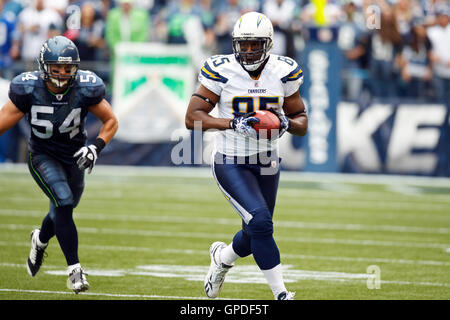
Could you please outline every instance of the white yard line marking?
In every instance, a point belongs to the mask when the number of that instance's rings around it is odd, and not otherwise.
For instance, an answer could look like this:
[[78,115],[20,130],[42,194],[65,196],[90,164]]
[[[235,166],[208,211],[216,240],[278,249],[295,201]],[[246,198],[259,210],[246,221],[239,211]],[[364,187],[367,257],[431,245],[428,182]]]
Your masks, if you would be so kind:
[[[430,193],[418,188],[405,185],[392,186],[386,185],[386,192],[369,190],[353,187],[351,191],[347,190],[343,192],[339,189],[347,185],[340,184],[336,191],[332,192],[322,187],[318,189],[311,189],[307,187],[291,187],[280,185],[279,196],[284,202],[291,201],[298,201],[299,192],[302,194],[302,199],[319,200],[327,199],[332,200],[334,199],[339,200],[348,199],[352,201],[356,199],[368,202],[379,203],[381,198],[385,202],[409,206],[414,203],[423,204],[438,202],[450,204],[450,196],[440,193]],[[87,185],[85,193],[83,197],[84,200],[105,200],[138,199],[147,198],[149,194],[153,191],[161,188],[161,182],[130,181],[112,180],[107,182],[110,188],[105,190],[105,181],[97,180],[93,180]],[[188,189],[184,187],[187,183],[182,180],[176,184],[162,185],[168,189],[170,185],[171,191],[177,188],[183,188],[182,193],[176,193],[176,198],[190,201],[199,197],[198,188]],[[22,183],[28,185],[35,185],[31,178],[20,178],[14,178],[14,183]],[[23,197],[19,196],[12,198],[17,202],[21,201]],[[415,194],[406,192],[403,190],[416,190]],[[209,186],[199,185],[195,186],[204,188]],[[395,193],[392,192],[391,188],[396,189]],[[321,183],[320,186],[329,184]],[[217,188],[218,196],[220,194]]]
[[[0,267],[4,267],[19,268],[26,268],[26,262],[25,262],[22,264],[8,263],[2,262],[1,264],[0,262]],[[44,269],[56,269],[60,270],[66,268],[62,266],[57,266],[45,264],[41,267]]]
[[[285,254],[281,253],[282,259],[286,258],[293,259],[317,260],[334,261],[364,262],[371,263],[379,263],[402,264],[414,265],[443,266],[450,266],[450,261],[419,260],[401,259],[392,259],[372,257],[371,258],[363,257],[328,256],[305,255],[297,254]],[[162,252],[182,254],[190,254],[201,255],[205,254],[205,250],[193,250],[171,249],[163,249]],[[102,246],[99,250],[113,250]],[[134,248],[130,251],[133,251],[139,248]],[[126,250],[126,247],[122,248],[122,249]],[[117,250],[121,250],[121,248],[117,248]]]
[[441,194],[423,193],[418,193],[413,195],[402,193],[393,193],[389,191],[385,192],[378,191],[360,190],[351,193],[349,192],[341,193],[338,191],[334,192],[330,192],[323,190],[319,190],[303,188],[296,188],[280,186],[279,192],[279,196],[283,198],[286,197],[298,202],[299,193],[302,193],[302,200],[305,195],[309,198],[316,198],[321,199],[325,198],[332,199],[347,199],[351,201],[356,198],[359,200],[363,200],[367,202],[379,202],[381,198],[383,202],[388,202],[403,203],[407,202],[412,203],[428,203],[433,201],[440,202],[450,203],[450,196]]
[[396,259],[379,258],[373,257],[374,258],[360,257],[348,257],[326,256],[304,255],[286,254],[282,254],[282,257],[288,258],[301,259],[316,260],[339,261],[378,263],[402,264],[415,265],[441,266],[450,266],[450,262],[445,261],[423,260]]
[[[384,240],[356,239],[319,238],[303,237],[286,237],[278,236],[275,240],[280,241],[307,243],[318,243],[369,246],[396,247],[431,248],[437,248],[445,250],[450,247],[450,244],[426,242],[385,241]],[[123,229],[101,228],[94,228],[80,227],[77,228],[78,232],[101,234],[126,235],[134,236],[155,237],[186,238],[210,239],[217,238],[229,238],[230,234],[194,232],[176,232],[153,230]],[[0,224],[0,229],[13,230],[31,230],[37,226],[30,225],[5,224]]]
[[[299,229],[337,230],[356,231],[375,231],[373,232],[383,231],[401,233],[418,233],[441,234],[450,234],[450,228],[438,228],[392,225],[375,225],[353,224],[328,223],[312,222],[285,221],[276,221],[275,226],[279,227]],[[238,220],[236,219],[197,217],[165,216],[126,215],[116,214],[89,213],[83,212],[77,212],[74,219],[87,220],[112,221],[165,222],[184,223],[226,225],[237,225]],[[28,210],[0,209],[0,216],[30,216],[39,217],[43,216],[42,211]]]
[[[450,266],[450,261],[421,260],[399,259],[392,259],[372,257],[361,257],[329,256],[303,255],[299,254],[282,254],[282,258],[313,260],[357,262],[378,263],[400,264],[415,265],[440,266]],[[80,244],[79,247],[84,250],[109,251],[140,252],[144,252],[153,253],[157,252],[166,253],[171,253],[191,255],[205,255],[206,250],[175,249],[160,249],[144,247],[96,245],[86,245]],[[29,242],[12,242],[0,241],[0,246],[16,246],[29,247]],[[0,266],[8,266],[8,264],[0,263]]]
[[[204,297],[175,296],[148,295],[132,294],[120,294],[102,293],[88,292],[85,292],[78,294],[78,297],[87,296],[99,296],[119,298],[150,299],[164,299],[187,300],[211,300],[210,298]],[[44,294],[50,294],[71,295],[75,295],[73,292],[63,291],[34,290],[14,289],[0,288],[0,292],[16,292],[21,293]],[[215,298],[218,300],[239,300],[241,299],[231,298],[227,299],[223,298]]]
[[[279,212],[276,212],[277,217],[282,213],[290,216],[295,215],[296,217],[306,215],[313,217],[329,218],[330,214],[340,218],[353,220],[358,219],[369,220],[371,223],[373,218],[367,215],[367,211],[361,210],[338,210],[335,208],[332,210],[312,208],[307,208],[309,210],[288,208],[280,204]],[[375,213],[377,219],[387,220],[396,222],[403,221],[407,223],[414,221],[437,224],[446,226],[450,225],[450,216],[446,212],[441,214],[431,214],[428,211],[426,215],[422,213],[400,213],[393,211],[384,211]],[[180,208],[170,207],[161,203],[156,204],[152,203],[152,211],[156,212],[165,219],[170,219],[173,215],[179,209],[183,208],[183,213],[195,217],[198,212],[198,207],[184,207],[180,206]],[[42,218],[46,211],[42,210],[5,208],[0,210],[0,215],[5,215],[30,216]],[[107,213],[102,212],[104,206],[93,212],[89,212],[76,210],[75,217],[82,216],[87,216],[86,219],[98,217],[107,216],[127,217],[129,215],[122,215],[123,209],[117,208],[118,212],[114,210]],[[138,210],[139,214],[130,215],[130,220],[135,216],[141,217],[150,221],[155,217],[150,214],[148,206],[141,209],[143,210]],[[239,223],[239,218],[237,214],[235,218],[213,218],[224,224],[233,220],[234,224]],[[432,229],[440,231],[441,227],[429,227],[428,231]],[[205,217],[197,217],[194,219],[211,219],[207,216]],[[285,222],[284,218],[281,222],[278,217],[274,223]],[[217,208],[211,212],[216,212],[219,207],[215,207]],[[445,232],[447,228],[441,228]],[[164,215],[165,211],[168,214]],[[126,211],[129,211],[127,207]]]
[[[387,175],[332,173],[312,173],[304,172],[286,171],[281,173],[281,181],[300,182],[315,182],[321,184],[339,183],[362,184],[378,184],[390,186],[397,185],[403,186],[404,185],[430,187],[438,188],[441,187],[450,187],[450,178],[437,177],[394,175]],[[96,168],[96,176],[88,176],[89,184],[104,183],[103,180],[108,180],[112,183],[129,183],[121,178],[140,178],[151,177],[189,179],[213,179],[210,168],[164,167],[144,167],[122,166],[110,166],[98,165]],[[0,172],[26,175],[29,174],[27,166],[23,164],[0,164]],[[21,181],[31,181],[25,176],[19,177]],[[354,186],[349,187],[354,188]]]
[[[450,179],[443,177],[414,176],[373,174],[319,173],[288,171],[281,173],[281,181],[301,181],[320,182],[325,183],[329,182],[350,183],[375,184],[384,184],[389,185],[398,184],[402,185],[407,184],[418,186],[450,187]],[[201,178],[212,179],[212,174],[209,167],[201,168],[177,167],[145,167],[127,166],[97,165],[95,169],[95,176],[87,176],[87,180],[106,179],[113,180],[117,177],[162,177],[185,178]],[[0,172],[28,174],[28,169],[26,164],[0,164]]]
[[[164,265],[144,265],[137,266],[133,269],[117,269],[113,270],[95,269],[86,269],[86,273],[93,277],[97,276],[114,277],[123,277],[128,275],[167,278],[181,278],[188,281],[203,282],[205,274],[207,273],[209,266]],[[374,278],[374,274],[360,273],[354,273],[327,271],[303,270],[298,270],[292,269],[292,265],[283,265],[283,278],[286,283],[294,283],[305,280],[313,280],[337,282],[365,282],[367,279]],[[257,266],[253,265],[236,265],[227,275],[227,283],[251,283],[266,284],[266,280]],[[429,282],[416,282],[396,280],[381,280],[381,284],[405,285],[416,286],[450,287],[449,283]],[[67,272],[64,267],[59,270],[54,270],[44,271],[46,274],[58,276],[67,276]],[[153,298],[167,298],[194,299],[194,297],[179,297],[148,295],[144,297]],[[23,264],[16,266],[24,268]],[[134,295],[119,295],[122,296],[136,296]],[[120,296],[114,294],[113,296]]]
[[[449,204],[430,202],[412,202],[407,200],[403,201],[374,201],[360,200],[357,195],[351,199],[345,199],[341,198],[337,199],[330,198],[323,196],[316,199],[306,197],[302,198],[300,202],[305,206],[322,208],[323,207],[331,207],[338,210],[349,209],[353,210],[357,209],[366,210],[377,210],[382,209],[386,210],[407,211],[440,212],[441,211],[447,212],[450,208]],[[192,202],[193,198],[189,198],[189,201],[183,201],[176,199],[177,203],[169,202],[154,201],[150,206],[157,207],[161,206],[175,210],[179,208],[181,210],[185,209],[202,207],[202,208],[214,210],[221,206],[216,204],[198,202]],[[136,208],[149,207],[149,201],[123,202],[129,198],[115,197],[117,198],[108,197],[107,201],[114,203],[120,207],[120,203],[128,208]],[[48,202],[43,198],[31,198],[27,196],[16,195],[5,199],[10,203],[16,203],[20,204],[27,203],[36,203],[40,204]],[[106,200],[93,197],[84,197],[82,201],[92,206],[98,205],[103,207]],[[296,189],[297,197],[301,193],[301,189]],[[143,200],[145,197],[137,198]]]

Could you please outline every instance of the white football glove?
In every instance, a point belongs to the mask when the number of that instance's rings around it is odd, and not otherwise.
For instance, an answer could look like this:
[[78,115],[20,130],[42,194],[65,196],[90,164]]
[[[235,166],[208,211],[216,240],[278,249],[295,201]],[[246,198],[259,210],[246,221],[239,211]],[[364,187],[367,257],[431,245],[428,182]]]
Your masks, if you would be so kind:
[[257,123],[260,121],[258,118],[250,116],[251,114],[247,115],[239,116],[237,116],[232,120],[230,122],[230,126],[234,131],[239,133],[245,136],[248,136],[257,139],[258,135],[256,131],[251,125],[253,123]]
[[280,121],[280,133],[278,137],[279,138],[289,129],[290,125],[289,118],[284,115],[280,115],[279,117]]
[[97,152],[97,148],[96,146],[91,144],[91,145],[80,148],[73,156],[75,158],[79,156],[78,161],[77,159],[77,164],[80,170],[83,170],[88,169],[88,174],[90,174],[96,162],[98,157]]
[[270,108],[267,110],[273,113],[279,118],[280,122],[280,130],[279,134],[277,138],[280,138],[285,132],[289,130],[290,125],[289,118],[286,116],[275,110],[271,108]]

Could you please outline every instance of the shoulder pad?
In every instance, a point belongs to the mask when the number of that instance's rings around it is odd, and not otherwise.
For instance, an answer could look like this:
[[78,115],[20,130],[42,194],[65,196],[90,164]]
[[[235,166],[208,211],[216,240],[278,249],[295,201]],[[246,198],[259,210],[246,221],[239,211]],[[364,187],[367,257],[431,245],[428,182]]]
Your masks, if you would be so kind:
[[34,71],[36,72],[25,72],[20,74],[13,78],[10,84],[10,90],[14,93],[18,95],[27,95],[31,93],[38,84],[39,82],[40,76],[40,72]]
[[79,88],[80,92],[85,98],[88,105],[98,104],[105,96],[105,86],[103,80],[94,73],[90,71],[79,70],[77,74],[76,80],[76,84]]
[[104,85],[103,80],[94,73],[94,72],[86,70],[78,70],[76,78],[76,82],[79,87],[93,87],[100,86]]
[[200,71],[203,76],[208,79],[225,83],[228,81],[228,70],[234,60],[234,56],[230,55],[216,55],[207,59],[204,63]]
[[23,113],[27,113],[30,109],[32,104],[32,94],[36,87],[43,87],[43,82],[41,81],[40,72],[36,71],[34,72],[25,72],[19,75],[12,79],[9,90],[8,95],[10,99],[18,109],[22,111]]
[[85,96],[92,97],[102,94],[103,96],[105,89],[104,81],[93,72],[83,70],[79,70],[77,74],[76,81],[77,86],[78,86]]
[[294,81],[300,79],[303,75],[302,69],[300,67],[295,60],[292,59],[288,57],[276,55],[274,55],[274,58],[276,62],[276,70],[278,70],[279,71],[280,79],[283,83],[285,83],[289,81]]

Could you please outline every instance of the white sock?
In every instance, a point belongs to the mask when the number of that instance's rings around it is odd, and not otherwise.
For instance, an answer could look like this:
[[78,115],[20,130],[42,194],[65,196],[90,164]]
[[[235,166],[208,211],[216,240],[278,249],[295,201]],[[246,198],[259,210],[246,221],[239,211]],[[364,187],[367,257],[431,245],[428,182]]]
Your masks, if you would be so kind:
[[220,255],[220,261],[225,264],[228,265],[233,265],[235,261],[241,257],[235,253],[232,247],[232,243],[230,243],[227,247],[221,250]]
[[282,268],[281,264],[278,264],[278,265],[271,269],[267,270],[261,270],[263,273],[273,293],[275,298],[277,298],[280,293],[284,291],[287,291],[283,281]]
[[68,270],[69,274],[76,268],[81,268],[81,267],[80,263],[76,263],[78,264],[70,265],[68,266]]

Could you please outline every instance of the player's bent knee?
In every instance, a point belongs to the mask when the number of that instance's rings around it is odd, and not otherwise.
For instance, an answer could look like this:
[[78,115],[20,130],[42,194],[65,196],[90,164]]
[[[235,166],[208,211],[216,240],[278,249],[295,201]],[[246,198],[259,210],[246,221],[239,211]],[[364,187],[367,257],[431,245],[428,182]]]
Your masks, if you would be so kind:
[[73,206],[74,204],[74,198],[71,190],[69,186],[66,182],[59,182],[54,184],[53,189],[56,199],[58,206]]
[[272,236],[273,232],[273,223],[271,215],[267,207],[255,210],[252,214],[254,216],[247,226],[246,230],[248,234],[252,237],[263,237]]

